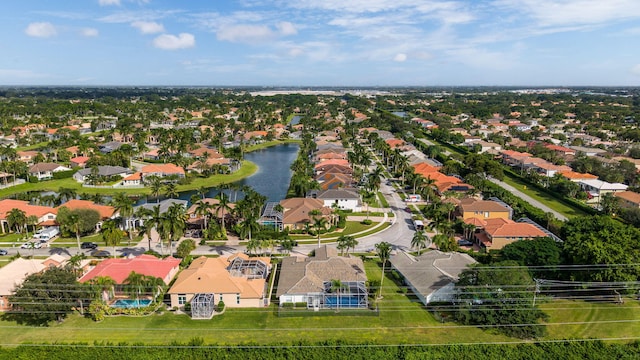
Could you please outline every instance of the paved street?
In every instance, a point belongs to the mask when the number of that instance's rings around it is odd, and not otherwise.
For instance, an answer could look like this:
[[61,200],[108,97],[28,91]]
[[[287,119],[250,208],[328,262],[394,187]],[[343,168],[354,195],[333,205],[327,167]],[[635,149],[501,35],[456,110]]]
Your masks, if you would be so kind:
[[541,209],[546,212],[551,212],[558,220],[566,221],[567,217],[561,214],[547,206],[536,200],[512,186],[502,181],[489,177],[488,179],[492,182],[500,186],[506,190],[512,193],[518,197],[524,200],[533,206]]

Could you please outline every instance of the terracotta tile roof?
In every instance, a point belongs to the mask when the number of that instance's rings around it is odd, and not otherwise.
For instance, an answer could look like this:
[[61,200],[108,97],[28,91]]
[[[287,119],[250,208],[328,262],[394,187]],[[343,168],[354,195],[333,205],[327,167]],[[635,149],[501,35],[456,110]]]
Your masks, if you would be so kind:
[[597,175],[593,175],[588,173],[582,173],[571,171],[560,171],[559,174],[560,174],[564,177],[571,180],[574,179],[598,179]]
[[6,219],[7,213],[14,209],[18,209],[24,211],[26,216],[35,216],[39,218],[49,213],[53,214],[57,214],[57,209],[51,207],[34,205],[29,204],[27,201],[8,199],[0,200],[0,219]]
[[157,173],[168,174],[184,174],[184,170],[183,168],[173,164],[168,163],[166,164],[152,164],[141,167],[143,168],[139,171],[143,174]]
[[[260,278],[256,279],[251,279],[241,276],[232,276],[227,269],[233,259],[240,257],[244,259],[249,259],[247,255],[243,254],[237,254],[229,257],[207,258],[203,256],[195,259],[189,267],[181,272],[174,284],[168,292],[171,294],[211,293],[220,294],[240,294],[240,298],[260,298],[264,297],[265,284],[265,279]],[[263,261],[270,268],[270,259],[265,257],[251,258],[251,260]]]
[[100,215],[102,219],[106,219],[112,217],[114,214],[115,208],[111,206],[103,205],[96,204],[87,200],[71,199],[55,209],[60,209],[61,207],[65,207],[71,210],[82,209],[92,209],[97,211]]
[[392,148],[403,146],[405,143],[403,140],[399,139],[388,139],[384,141]]
[[509,209],[504,206],[496,201],[486,200],[479,200],[472,198],[469,198],[461,200],[460,205],[463,211],[467,212],[470,211],[479,211],[483,212],[487,211],[492,212],[509,212]]
[[618,198],[620,198],[632,203],[636,204],[640,204],[640,193],[635,192],[631,191],[624,191],[620,192],[616,192],[612,195]]
[[74,163],[79,164],[85,163],[90,160],[90,158],[85,156],[77,156],[79,157],[75,157],[71,159],[70,158],[70,162]]
[[141,174],[140,172],[136,172],[132,174],[123,178],[123,181],[130,181],[141,180]]
[[97,266],[82,277],[79,282],[87,282],[96,277],[103,276],[110,276],[117,284],[122,284],[132,271],[144,275],[157,277],[163,279],[168,284],[167,278],[172,272],[177,273],[181,260],[171,257],[160,259],[150,255],[142,255],[132,258],[125,258],[107,259],[100,262]]
[[349,161],[345,159],[329,159],[321,161],[314,166],[315,170],[323,167],[334,165],[345,166],[350,166]]
[[526,223],[520,223],[504,219],[486,219],[485,232],[493,237],[510,237],[521,238],[546,237],[548,235],[533,225]]

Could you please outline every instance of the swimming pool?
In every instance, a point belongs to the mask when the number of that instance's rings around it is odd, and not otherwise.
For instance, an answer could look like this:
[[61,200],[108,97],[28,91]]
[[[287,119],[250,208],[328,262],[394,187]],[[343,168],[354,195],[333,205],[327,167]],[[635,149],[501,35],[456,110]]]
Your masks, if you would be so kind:
[[149,306],[152,301],[153,300],[147,299],[143,299],[139,300],[135,299],[117,299],[111,306],[111,307],[120,308],[139,308]]
[[351,308],[355,308],[362,307],[361,300],[358,296],[348,296],[350,295],[344,296],[337,297],[339,296],[325,296],[325,306],[329,308],[334,308],[338,307],[342,308],[344,307]]

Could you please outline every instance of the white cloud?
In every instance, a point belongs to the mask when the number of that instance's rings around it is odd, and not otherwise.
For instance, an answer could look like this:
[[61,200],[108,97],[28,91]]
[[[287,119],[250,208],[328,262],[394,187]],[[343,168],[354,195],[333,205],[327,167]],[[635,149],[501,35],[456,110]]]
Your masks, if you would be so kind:
[[168,34],[164,34],[160,35],[153,40],[153,45],[158,48],[165,50],[174,50],[181,49],[190,48],[195,46],[195,39],[194,35],[187,33],[181,33],[177,36]]
[[33,37],[38,37],[45,38],[54,36],[58,33],[54,25],[48,22],[35,22],[29,24],[25,30],[26,34]]
[[102,6],[118,5],[118,7],[121,3],[120,0],[99,0],[99,5]]
[[398,53],[394,58],[393,60],[397,62],[403,62],[407,60],[407,55],[403,53]]
[[89,37],[94,37],[98,36],[99,33],[97,29],[93,28],[82,28],[80,32],[82,36]]
[[538,24],[544,26],[566,26],[574,24],[596,24],[640,18],[640,3],[636,0],[609,0],[605,1],[597,0],[497,0],[492,4],[498,7],[509,9],[517,13],[524,13],[537,20]]
[[262,25],[231,25],[229,26],[224,26],[218,29],[216,35],[218,40],[235,42],[256,44],[265,41],[271,40],[276,37],[274,33],[268,26]]
[[635,75],[640,76],[640,64],[638,64],[634,66],[631,69],[631,73]]
[[292,23],[284,21],[286,22],[281,22],[277,24],[276,23],[276,28],[279,30],[280,34],[287,36],[288,35],[293,35],[297,34],[297,29]]
[[154,22],[142,21],[135,21],[131,23],[131,27],[132,26],[136,28],[143,34],[151,34],[164,32],[165,30],[163,25],[159,23]]

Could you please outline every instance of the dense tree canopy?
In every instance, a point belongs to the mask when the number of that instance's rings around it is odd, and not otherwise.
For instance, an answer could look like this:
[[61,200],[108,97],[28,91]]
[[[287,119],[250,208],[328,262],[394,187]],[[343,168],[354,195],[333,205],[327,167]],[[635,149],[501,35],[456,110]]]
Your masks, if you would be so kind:
[[505,246],[501,251],[502,259],[516,261],[518,264],[530,267],[540,267],[534,270],[535,273],[539,274],[543,277],[547,277],[553,269],[553,266],[561,263],[561,249],[557,242],[550,238],[546,237],[529,240],[513,242]]
[[9,298],[13,308],[9,315],[13,319],[22,324],[41,326],[45,326],[54,321],[61,321],[75,308],[80,306],[80,301],[90,298],[88,290],[84,285],[77,283],[75,274],[71,269],[53,267],[42,273],[38,273],[28,276]]
[[478,265],[463,272],[456,286],[458,293],[458,305],[454,314],[454,318],[461,323],[466,324],[495,326],[497,330],[507,335],[522,338],[536,338],[545,334],[545,327],[538,324],[539,320],[544,318],[545,314],[533,304],[535,285],[527,269],[518,265],[516,261],[504,261],[490,266],[484,265]]
[[568,221],[563,228],[563,236],[565,240],[563,248],[568,263],[572,265],[610,265],[594,267],[584,271],[574,271],[572,275],[574,279],[585,281],[636,281],[640,273],[640,230],[622,223],[608,216],[590,216],[588,217],[577,217]]

